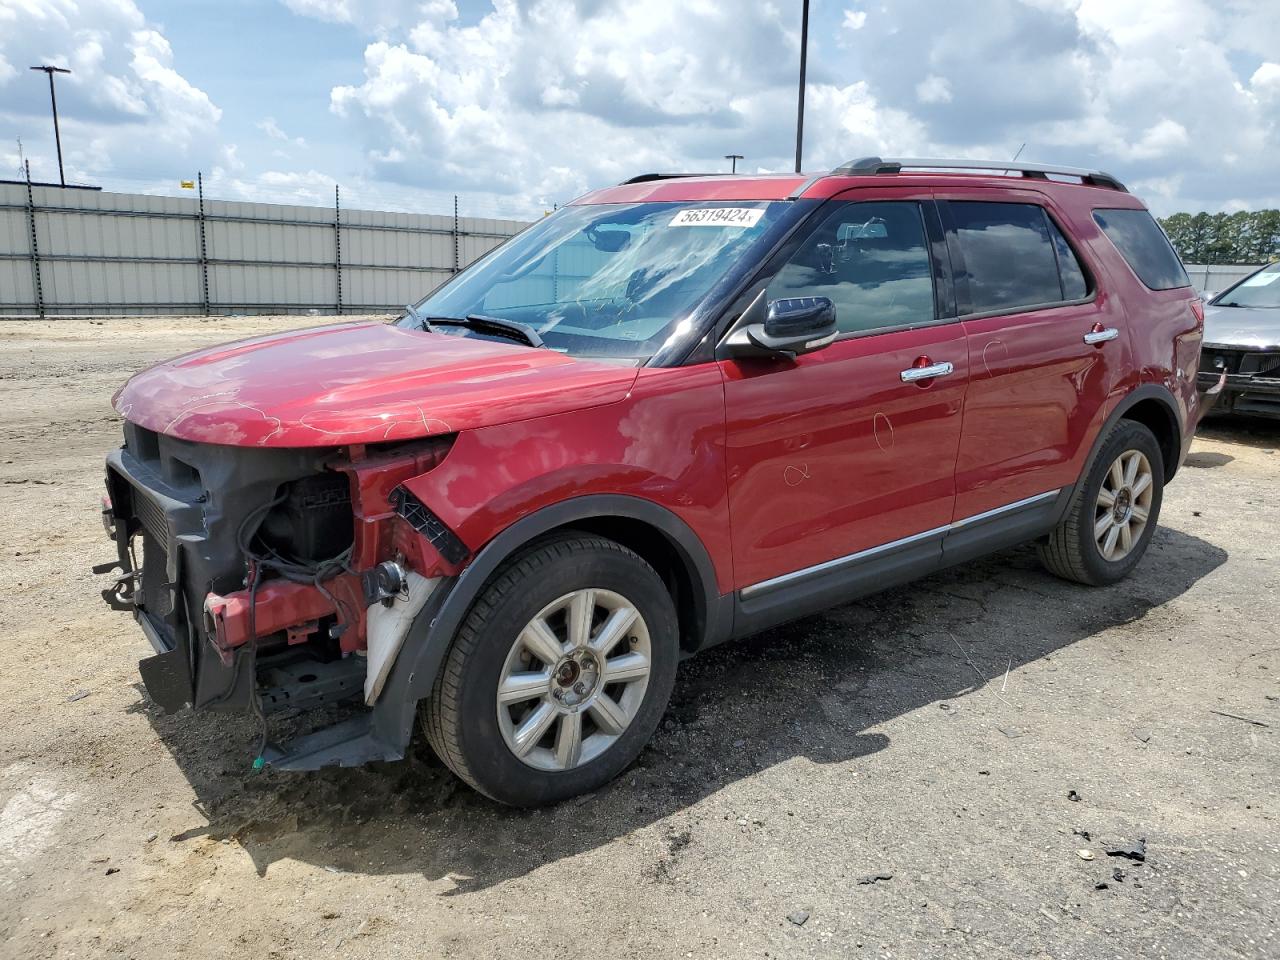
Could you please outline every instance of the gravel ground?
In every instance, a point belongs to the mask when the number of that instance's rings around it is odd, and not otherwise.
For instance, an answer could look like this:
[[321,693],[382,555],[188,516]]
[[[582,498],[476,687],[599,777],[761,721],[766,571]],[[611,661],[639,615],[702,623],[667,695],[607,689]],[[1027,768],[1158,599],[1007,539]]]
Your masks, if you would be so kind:
[[[0,692],[0,957],[583,957],[1280,957],[1280,832],[1277,828],[1280,712],[1279,425],[1210,423],[1165,499],[1162,526],[1134,577],[1110,589],[1084,589],[1052,579],[1023,547],[708,653],[683,664],[668,717],[651,747],[622,779],[588,799],[533,813],[501,809],[457,784],[420,744],[405,763],[307,775],[251,772],[254,729],[236,718],[159,714],[140,689],[135,662],[150,652],[131,620],[104,607],[87,567],[112,555],[97,520],[102,455],[119,440],[109,395],[132,370],[187,348],[316,320],[309,317],[0,322],[0,540],[0,636],[10,655]],[[1109,853],[1145,839],[1145,862]]]

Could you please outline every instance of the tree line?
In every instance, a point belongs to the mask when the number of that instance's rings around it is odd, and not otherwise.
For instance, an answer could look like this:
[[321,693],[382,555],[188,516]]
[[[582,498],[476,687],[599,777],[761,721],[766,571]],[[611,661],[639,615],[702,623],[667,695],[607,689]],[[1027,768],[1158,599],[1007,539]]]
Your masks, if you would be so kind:
[[1203,265],[1228,264],[1262,264],[1280,257],[1280,209],[1229,213],[1177,213],[1159,221],[1184,263]]

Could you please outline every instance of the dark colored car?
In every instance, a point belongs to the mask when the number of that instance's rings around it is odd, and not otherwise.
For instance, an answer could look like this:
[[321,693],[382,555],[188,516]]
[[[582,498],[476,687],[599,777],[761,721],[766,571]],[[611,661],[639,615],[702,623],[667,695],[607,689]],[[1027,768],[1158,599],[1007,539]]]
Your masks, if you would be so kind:
[[1264,266],[1210,300],[1205,316],[1205,341],[1201,359],[1200,382],[1206,389],[1221,383],[1222,389],[1214,409],[1215,413],[1236,413],[1280,419],[1280,262]]
[[136,618],[156,653],[139,664],[149,695],[166,709],[271,710],[347,702],[346,719],[263,751],[265,763],[292,770],[403,757],[417,717],[431,746],[460,777],[495,800],[529,806],[596,789],[633,761],[660,721],[682,656],[1020,542],[1035,541],[1050,572],[1086,584],[1113,584],[1139,563],[1158,521],[1163,487],[1178,472],[1197,420],[1202,307],[1170,245],[1139,200],[1102,172],[1038,166],[871,158],[816,176],[645,176],[589,194],[537,223],[432,293],[395,324],[359,322],[269,336],[196,352],[135,375],[116,395],[126,443],[108,457],[105,521],[117,548],[116,583],[103,595]]

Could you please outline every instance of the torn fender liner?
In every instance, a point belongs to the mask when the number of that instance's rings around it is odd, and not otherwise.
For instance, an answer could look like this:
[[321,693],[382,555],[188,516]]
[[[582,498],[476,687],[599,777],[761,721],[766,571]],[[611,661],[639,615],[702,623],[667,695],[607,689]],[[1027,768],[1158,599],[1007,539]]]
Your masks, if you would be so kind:
[[456,565],[464,560],[470,552],[462,540],[436,515],[412,493],[400,485],[393,490],[389,498],[394,511],[426,538],[446,562]]
[[404,747],[379,736],[372,714],[363,714],[297,738],[281,746],[269,743],[263,753],[264,763],[277,769],[294,771],[315,770],[330,766],[353,767],[373,761],[393,761],[403,759]]
[[407,572],[407,596],[403,594],[388,605],[381,602],[371,605],[367,615],[367,670],[364,688],[366,704],[371,705],[376,701],[414,620],[439,582],[440,578],[427,579],[412,571]]
[[263,754],[266,764],[281,770],[314,770],[330,766],[354,767],[372,761],[401,760],[410,741],[418,699],[410,693],[415,676],[429,688],[452,637],[433,630],[440,609],[454,582],[453,578],[445,578],[427,593],[426,602],[412,622],[407,639],[416,655],[427,649],[431,657],[398,658],[392,664],[381,694],[370,710],[348,720],[280,744],[269,744]]

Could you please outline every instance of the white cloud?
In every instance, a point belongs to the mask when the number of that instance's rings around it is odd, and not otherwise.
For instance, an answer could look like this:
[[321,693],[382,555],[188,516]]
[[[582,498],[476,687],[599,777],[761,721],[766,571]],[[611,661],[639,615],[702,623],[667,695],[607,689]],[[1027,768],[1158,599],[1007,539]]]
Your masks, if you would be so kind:
[[935,75],[930,75],[916,85],[916,96],[921,103],[932,104],[949,103],[952,99],[950,86],[946,78]]
[[850,30],[857,30],[861,29],[865,26],[867,18],[867,12],[850,9],[845,11],[842,23],[843,27]]
[[[675,169],[694,162],[723,164],[722,155],[751,144],[757,160],[767,143],[774,156],[785,155],[790,124],[768,131],[769,118],[791,112],[773,93],[784,77],[773,69],[779,44],[791,41],[773,9],[730,10],[707,2],[678,6],[606,4],[593,16],[566,2],[543,0],[521,6],[510,0],[500,0],[477,25],[462,25],[450,14],[418,23],[405,42],[378,41],[366,47],[364,82],[332,90],[333,112],[352,123],[370,143],[369,159],[376,176],[412,184],[525,195],[530,208],[648,169]],[[712,48],[703,42],[709,35],[721,38]]]
[[[841,39],[883,108],[901,109],[921,122],[936,154],[1008,157],[1025,141],[1024,159],[1102,167],[1128,181],[1160,185],[1150,200],[1160,214],[1180,209],[1219,209],[1226,201],[1249,195],[1256,206],[1280,205],[1280,178],[1274,157],[1280,154],[1280,128],[1275,107],[1280,99],[1280,66],[1271,65],[1280,46],[1280,19],[1266,0],[1163,0],[990,0],[960,5],[931,0],[901,0],[882,9],[855,33],[844,32]],[[1258,56],[1241,76],[1248,50]],[[933,78],[946,77],[945,96]]]
[[[790,169],[794,147],[796,18],[771,3],[740,6],[709,2],[635,4],[604,0],[591,4],[561,0],[495,0],[492,10],[477,23],[465,24],[449,10],[419,22],[403,40],[381,39],[366,46],[363,82],[334,87],[330,105],[368,144],[369,169],[375,177],[431,188],[506,193],[522,211],[539,210],[596,186],[649,170],[722,169],[726,152],[746,153],[747,168]],[[902,111],[882,110],[865,82],[845,82],[815,69],[807,91],[807,165],[819,170],[858,152],[883,151],[921,141],[920,131]]]
[[275,118],[269,116],[260,121],[256,125],[267,137],[273,140],[299,147],[306,147],[306,140],[302,137],[291,137],[281,128]]
[[[790,168],[798,16],[776,4],[730,5],[703,0],[635,4],[614,0],[496,0],[481,19],[463,20],[452,2],[428,3],[409,26],[402,6],[389,1],[370,6],[367,17],[384,25],[366,47],[363,80],[334,87],[330,105],[364,144],[371,177],[430,188],[493,192],[533,208],[644,169],[719,169],[725,152],[747,153],[747,168]],[[1160,203],[1213,206],[1242,190],[1222,183],[1221,165],[1208,164],[1193,145],[1210,141],[1264,203],[1280,194],[1280,185],[1262,176],[1280,144],[1276,124],[1262,107],[1280,100],[1280,66],[1265,62],[1247,83],[1235,75],[1225,51],[1238,22],[1273,29],[1253,13],[1262,0],[1227,0],[1227,10],[1212,11],[1203,0],[1168,0],[1154,8],[1144,0],[988,0],[960,7],[934,0],[900,0],[869,15],[857,6],[834,12],[839,37],[812,30],[806,116],[806,165],[815,169],[862,152],[1007,157],[1025,141],[1027,158],[1115,168],[1116,174],[1161,184]]]
[[[725,169],[724,153],[746,154],[740,169],[787,170],[793,163],[798,4],[776,0],[747,4],[710,0],[483,0],[281,0],[297,13],[345,26],[351,55],[363,50],[362,67],[330,78],[309,51],[291,48],[285,53],[303,81],[329,91],[329,125],[284,105],[217,104],[186,77],[162,31],[129,0],[0,0],[0,126],[23,139],[41,179],[53,171],[46,97],[11,94],[41,80],[24,69],[32,56],[72,67],[58,82],[64,149],[72,176],[169,184],[202,168],[230,194],[329,200],[334,177],[372,203],[403,205],[408,197],[450,199],[455,191],[487,213],[534,213],[587,189],[647,170]],[[1280,60],[1280,23],[1271,0],[1072,0],[899,0],[892,4],[847,1],[813,8],[806,115],[806,166],[815,171],[867,153],[1008,157],[1025,141],[1024,159],[1098,166],[1134,183],[1158,210],[1220,208],[1231,201],[1280,206]],[[242,157],[221,137],[222,106],[261,120]]]
[[[169,42],[156,26],[150,23],[131,0],[22,0],[0,7],[0,63],[28,59],[68,67],[73,72],[56,78],[64,157],[69,179],[91,179],[127,171],[129,176],[187,175],[196,164],[214,161],[224,149],[217,132],[222,113],[204,92],[190,83],[177,69]],[[0,107],[0,121],[23,138],[32,159],[33,176],[48,180],[57,173],[49,130],[47,98],[37,96],[7,97]],[[21,82],[0,69],[0,83],[10,88]]]
[[1190,143],[1190,138],[1185,127],[1178,122],[1165,118],[1144,131],[1137,142],[1128,147],[1126,155],[1138,160],[1148,160],[1167,156],[1177,150],[1187,147]]
[[285,5],[295,13],[334,23],[351,24],[373,32],[382,32],[406,25],[411,26],[423,20],[457,17],[457,9],[452,0],[284,0]]
[[1270,62],[1264,62],[1257,69],[1250,78],[1249,87],[1259,98],[1267,98],[1280,97],[1280,63]]
[[218,170],[209,180],[210,190],[222,198],[239,198],[260,200],[268,196],[272,202],[324,206],[333,206],[335,181],[332,176],[315,170],[297,171],[268,170],[252,178],[244,178]]

